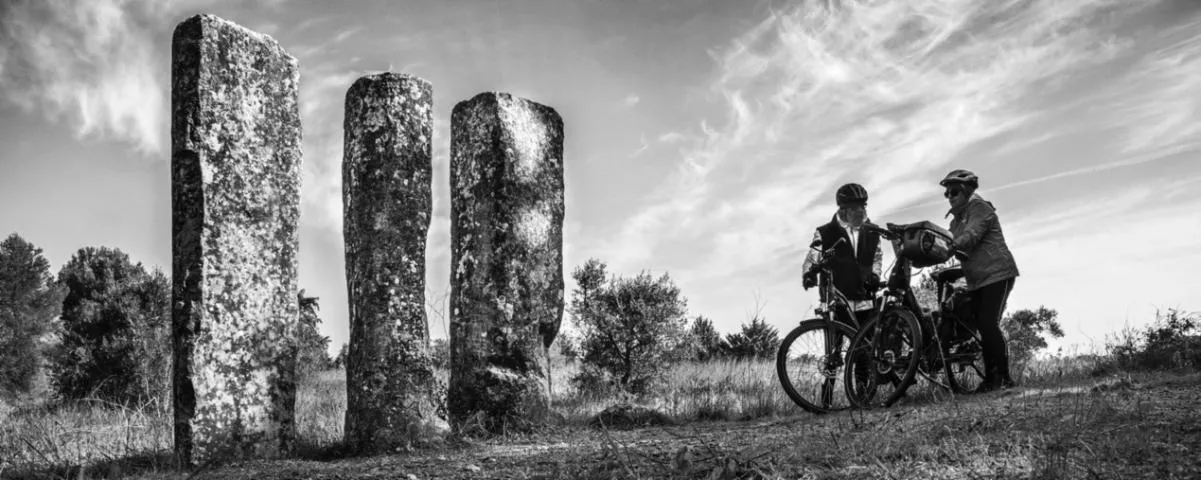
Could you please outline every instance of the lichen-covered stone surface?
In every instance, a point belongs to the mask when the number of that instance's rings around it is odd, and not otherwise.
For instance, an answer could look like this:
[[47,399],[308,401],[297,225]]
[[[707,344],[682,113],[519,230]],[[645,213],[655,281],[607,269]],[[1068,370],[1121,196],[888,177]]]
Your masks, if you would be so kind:
[[522,430],[545,422],[549,406],[544,366],[545,351],[558,331],[563,311],[562,224],[564,216],[563,127],[561,118],[553,109],[509,94],[489,92],[457,104],[452,111],[451,173],[452,221],[451,333],[451,366],[447,403],[452,423],[462,430],[481,428],[493,432]]
[[174,31],[172,50],[172,154],[174,387],[175,449],[185,462],[196,465],[212,461],[278,457],[290,453],[294,439],[296,331],[298,322],[297,269],[301,131],[297,99],[298,63],[269,37],[211,15],[197,15],[182,21]]
[[348,89],[345,100],[343,179],[345,262],[351,325],[347,361],[347,405],[344,435],[348,446],[359,452],[377,452],[439,440],[449,429],[443,402],[444,389],[439,387],[430,352],[425,307],[425,254],[431,214],[431,175],[432,87],[427,81],[410,75],[384,73],[360,78]]

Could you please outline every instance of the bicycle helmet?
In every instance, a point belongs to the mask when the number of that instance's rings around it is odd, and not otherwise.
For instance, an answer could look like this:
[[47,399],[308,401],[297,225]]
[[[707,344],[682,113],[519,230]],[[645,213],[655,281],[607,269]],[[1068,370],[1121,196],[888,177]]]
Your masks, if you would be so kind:
[[848,204],[866,204],[868,198],[868,194],[865,188],[856,183],[849,183],[840,187],[836,193],[836,203],[840,206]]
[[962,169],[957,169],[948,173],[944,179],[939,182],[939,186],[947,186],[950,184],[959,184],[966,185],[973,189],[978,188],[978,177],[973,172]]

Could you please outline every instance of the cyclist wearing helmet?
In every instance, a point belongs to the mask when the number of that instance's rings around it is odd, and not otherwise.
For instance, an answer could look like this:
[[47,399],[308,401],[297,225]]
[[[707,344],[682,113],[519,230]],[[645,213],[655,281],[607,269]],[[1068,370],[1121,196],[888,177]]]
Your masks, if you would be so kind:
[[850,302],[856,318],[861,323],[868,321],[874,306],[874,293],[879,288],[883,254],[878,233],[862,230],[862,225],[867,221],[866,204],[869,196],[863,186],[855,183],[847,183],[836,191],[836,202],[838,210],[830,222],[816,229],[806,258],[803,264],[803,286],[806,290],[818,284],[818,271],[812,268],[819,259],[813,247],[826,251],[833,247],[833,255],[829,264],[833,274],[834,285]]
[[966,255],[956,254],[961,262],[978,328],[981,334],[986,377],[979,391],[984,392],[1013,386],[1014,382],[1010,376],[1007,350],[1000,324],[1009,294],[1019,273],[1015,260],[1006,244],[998,216],[992,203],[983,199],[977,192],[979,178],[972,172],[959,169],[949,173],[939,184],[945,188],[944,197],[948,199],[951,208],[947,215],[953,215],[949,230],[954,235],[954,246]]

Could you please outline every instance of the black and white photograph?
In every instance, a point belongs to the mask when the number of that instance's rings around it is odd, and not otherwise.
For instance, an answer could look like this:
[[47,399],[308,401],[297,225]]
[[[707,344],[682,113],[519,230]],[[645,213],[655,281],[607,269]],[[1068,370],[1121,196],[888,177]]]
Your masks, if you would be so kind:
[[0,479],[1155,479],[1201,479],[1201,0],[0,0]]

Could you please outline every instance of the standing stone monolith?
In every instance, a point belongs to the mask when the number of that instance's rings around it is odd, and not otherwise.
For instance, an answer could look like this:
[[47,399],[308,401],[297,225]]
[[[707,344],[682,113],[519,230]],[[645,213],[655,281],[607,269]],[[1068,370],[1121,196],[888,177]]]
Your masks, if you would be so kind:
[[563,311],[562,226],[564,216],[563,123],[554,109],[509,94],[488,92],[459,103],[452,110],[451,173],[451,240],[452,244],[451,315],[451,364],[447,401],[451,421],[461,430],[480,428],[492,432],[526,429],[547,421],[549,402],[543,359],[559,327]]
[[175,356],[173,383],[175,450],[187,465],[252,458],[276,458],[290,453],[294,440],[296,336],[298,322],[297,285],[298,222],[300,201],[301,128],[297,98],[298,64],[273,39],[207,13],[188,18],[175,28],[172,47],[172,71],[173,345]]
[[345,99],[343,181],[345,261],[351,327],[346,365],[347,408],[344,433],[346,444],[358,452],[378,452],[438,440],[449,430],[443,405],[443,390],[435,376],[425,309],[425,253],[431,217],[431,185],[432,87],[426,80],[392,72],[360,77],[347,91]]

